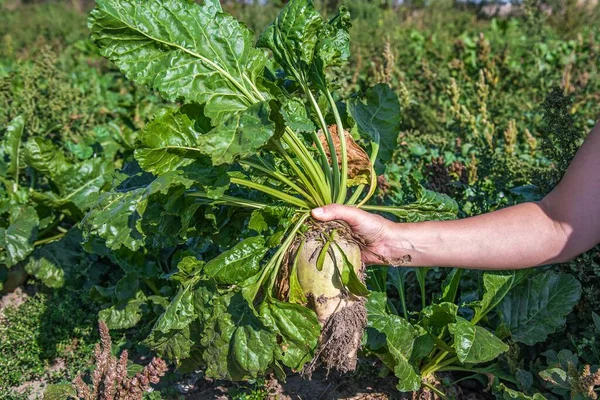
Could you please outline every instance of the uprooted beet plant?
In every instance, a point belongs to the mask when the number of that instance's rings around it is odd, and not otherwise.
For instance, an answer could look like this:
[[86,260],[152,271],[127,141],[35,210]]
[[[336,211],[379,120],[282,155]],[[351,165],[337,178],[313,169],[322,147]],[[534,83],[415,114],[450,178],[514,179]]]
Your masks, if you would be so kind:
[[[115,176],[113,192],[103,195],[82,222],[88,250],[108,249],[127,275],[111,288],[94,288],[96,295],[116,294],[118,298],[130,298],[126,306],[100,313],[111,327],[132,328],[149,308],[160,313],[144,343],[185,371],[204,366],[208,377],[245,380],[272,370],[281,377],[284,366],[309,375],[319,366],[344,372],[354,370],[367,323],[365,270],[360,258],[365,245],[342,222],[320,223],[309,218],[312,207],[335,203],[391,214],[404,221],[455,218],[458,206],[449,198],[424,189],[413,181],[414,203],[398,207],[373,205],[369,202],[376,190],[377,175],[383,173],[396,145],[401,115],[398,98],[387,85],[378,85],[345,100],[335,94],[337,68],[348,60],[350,16],[345,8],[327,22],[308,0],[291,0],[253,45],[253,32],[224,12],[217,0],[206,0],[201,4],[180,0],[100,0],[88,20],[93,41],[130,79],[153,88],[177,105],[160,111],[140,134],[135,152],[136,165],[131,164]],[[154,253],[155,260],[134,271],[132,265]],[[148,297],[139,289],[143,283],[155,293]],[[413,368],[407,363],[399,363],[398,368]],[[399,360],[409,357],[392,351]],[[157,285],[167,280],[172,286]]]

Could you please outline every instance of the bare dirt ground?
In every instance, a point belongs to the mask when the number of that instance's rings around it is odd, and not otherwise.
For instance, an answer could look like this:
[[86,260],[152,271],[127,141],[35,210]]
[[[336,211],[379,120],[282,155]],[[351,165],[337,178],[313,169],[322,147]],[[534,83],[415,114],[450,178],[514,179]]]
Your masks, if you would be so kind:
[[[367,377],[363,378],[333,377],[326,379],[325,373],[317,371],[309,382],[298,375],[289,376],[285,382],[281,382],[274,378],[268,379],[266,383],[267,395],[266,400],[385,400],[408,399],[412,397],[403,396],[395,390],[393,379],[387,378]],[[185,399],[196,400],[225,400],[230,398],[228,394],[233,387],[231,383],[220,385],[204,379],[202,382],[198,382],[198,386],[195,391],[187,395]]]

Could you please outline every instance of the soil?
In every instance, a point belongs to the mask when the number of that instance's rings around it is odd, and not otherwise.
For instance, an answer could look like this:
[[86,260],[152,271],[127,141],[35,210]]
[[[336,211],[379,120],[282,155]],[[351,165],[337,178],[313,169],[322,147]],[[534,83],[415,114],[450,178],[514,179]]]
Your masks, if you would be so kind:
[[[296,374],[288,377],[286,382],[281,382],[274,378],[267,379],[265,386],[268,392],[266,400],[391,400],[410,399],[411,395],[402,395],[395,390],[395,377],[381,378],[370,376],[357,377],[356,375],[343,377],[339,375],[326,377],[326,371],[318,370],[313,375],[312,380],[307,380]],[[197,390],[187,395],[185,399],[194,400],[225,400],[230,398],[228,394],[233,387],[231,382],[221,385],[215,382],[203,380]]]

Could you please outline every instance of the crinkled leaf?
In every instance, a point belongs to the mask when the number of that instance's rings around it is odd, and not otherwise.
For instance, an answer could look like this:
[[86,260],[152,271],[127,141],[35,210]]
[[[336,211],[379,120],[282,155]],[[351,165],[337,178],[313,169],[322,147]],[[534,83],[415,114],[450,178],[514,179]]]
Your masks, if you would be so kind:
[[199,274],[203,267],[205,263],[199,260],[192,256],[187,256],[180,261],[177,266],[177,270],[167,275],[163,276],[164,278],[183,283],[187,282],[190,278]]
[[27,165],[36,170],[51,177],[54,181],[54,177],[63,174],[69,169],[70,164],[59,147],[58,147],[50,140],[37,137],[29,139],[25,146],[25,158]]
[[140,221],[148,206],[148,198],[155,194],[167,194],[171,189],[180,187],[189,188],[194,182],[184,177],[182,172],[177,171],[160,176],[149,183],[143,182],[140,186],[105,193],[101,196],[93,209],[83,218],[81,225],[85,236],[96,235],[104,239],[108,248],[112,250],[117,250],[124,246],[131,250],[136,251],[143,245],[145,236]]
[[207,323],[207,327],[202,336],[202,344],[206,349],[203,355],[203,359],[207,366],[206,376],[214,378],[239,380],[257,376],[264,373],[273,360],[276,347],[275,337],[253,313],[245,299],[238,293],[231,293],[218,297],[213,303],[213,315]]
[[214,165],[229,164],[240,158],[245,158],[256,154],[256,151],[265,144],[275,133],[275,124],[269,119],[270,109],[267,102],[260,102],[249,107],[245,110],[231,116],[222,123],[206,134],[198,137],[197,147],[205,154],[210,156]]
[[438,304],[433,304],[421,310],[421,320],[424,327],[438,328],[442,328],[452,323],[456,322],[456,319],[458,311],[458,307],[455,303],[443,302]]
[[9,208],[8,224],[4,226],[0,221],[0,263],[10,267],[25,259],[34,249],[33,245],[37,237],[38,226],[39,222],[38,216],[34,208],[29,206],[24,206],[14,205]]
[[278,358],[287,366],[295,370],[301,369],[304,364],[312,359],[317,346],[320,333],[320,327],[316,314],[311,310],[300,305],[283,302],[270,298],[261,304],[260,311],[260,315],[266,322],[266,324],[274,328],[277,333],[281,336],[281,343],[278,342],[279,349],[278,354]]
[[397,146],[397,138],[400,132],[401,114],[400,104],[397,96],[393,90],[386,84],[379,84],[365,91],[364,101],[357,97],[348,101],[348,110],[354,119],[360,136],[371,142],[375,146],[379,148],[375,164],[376,174],[382,174],[385,170],[385,165],[391,160],[394,150]]
[[368,315],[368,327],[373,328],[386,335],[386,341],[388,348],[396,363],[394,371],[399,380],[399,382],[397,386],[398,390],[405,392],[418,390],[421,384],[421,380],[419,375],[409,361],[413,349],[414,341],[417,336],[417,332],[409,322],[399,316],[387,313],[386,309],[387,299],[385,293],[377,292],[371,292],[369,296],[366,304]]
[[146,299],[143,293],[141,291],[136,294],[136,298],[130,300],[126,303],[113,306],[109,308],[100,311],[98,316],[100,320],[104,321],[107,325],[109,329],[128,329],[134,327],[142,318],[141,307],[146,303]]
[[172,0],[152,0],[141,2],[134,0],[98,0],[89,20],[92,41],[100,48],[101,54],[112,60],[132,80],[158,89],[169,102],[182,98],[188,101],[206,105],[205,113],[217,124],[232,114],[244,109],[253,101],[248,96],[254,92],[250,82],[256,82],[258,75],[262,73],[266,60],[264,52],[253,48],[253,33],[231,16],[222,12],[219,1],[205,1],[204,5],[198,5],[188,1]]
[[[20,153],[22,140],[25,124],[24,116],[20,115],[10,121],[10,123],[6,126],[6,130],[4,134],[4,138],[0,142],[0,176],[4,176],[8,175],[14,177],[20,168]],[[6,162],[6,170],[3,171],[4,167],[2,167],[2,162]]]
[[448,325],[450,333],[454,336],[453,348],[454,346],[458,358],[461,363],[481,363],[493,360],[503,353],[507,351],[509,347],[493,334],[481,326],[475,325],[461,317],[457,317],[457,322],[452,324]]
[[531,396],[515,390],[509,388],[502,383],[500,383],[495,389],[501,397],[496,397],[504,400],[546,400],[546,397],[539,393],[537,393]]
[[203,152],[198,147],[198,139],[204,132],[196,131],[195,122],[188,115],[180,110],[168,110],[164,109],[159,112],[150,123],[145,126],[138,139],[140,147],[135,150],[135,157],[141,168],[156,175],[162,174],[190,164],[200,157],[204,157]]
[[324,27],[324,31],[319,35],[319,39],[316,50],[320,63],[323,67],[334,66],[340,66],[350,58],[350,35],[349,31],[351,27],[351,18],[348,10],[345,6],[341,6],[337,15],[332,18]]
[[313,132],[316,128],[314,124],[308,115],[304,104],[299,99],[286,99],[283,103],[280,111],[285,121],[286,125],[296,132]]
[[563,327],[567,316],[580,299],[581,293],[581,285],[574,276],[549,271],[530,278],[510,292],[499,306],[499,313],[504,323],[508,326],[513,340],[530,345],[544,341],[548,335],[557,331]]
[[324,21],[320,14],[315,8],[311,0],[295,0],[287,3],[272,24],[268,26],[259,38],[257,46],[268,48],[272,51],[277,62],[289,68],[298,69],[309,66],[313,61],[316,46],[323,29]]
[[482,299],[478,302],[474,308],[475,312],[474,320],[478,321],[498,305],[511,290],[532,273],[528,270],[523,270],[519,271],[485,272],[483,276],[484,293]]
[[172,330],[181,330],[188,326],[197,316],[194,306],[194,292],[186,288],[182,288],[173,299],[163,314],[159,318],[153,328],[153,331],[160,331],[164,333],[168,333]]
[[181,329],[176,330],[172,330],[166,333],[159,330],[153,330],[143,343],[145,344],[157,352],[159,356],[176,364],[189,357],[192,347],[194,344],[190,337],[190,330],[189,326],[186,326]]
[[78,217],[94,205],[104,188],[110,184],[114,167],[113,161],[97,158],[70,165],[65,169],[50,175],[57,188],[57,192],[32,192],[31,197],[37,203],[53,208],[65,211],[73,216]]
[[237,284],[249,278],[257,273],[260,269],[260,262],[264,257],[268,249],[262,236],[257,236],[243,240],[230,249],[211,260],[204,266],[204,273],[213,278],[220,284]]
[[366,206],[364,209],[381,211],[392,214],[399,218],[403,222],[419,222],[431,220],[443,220],[456,219],[458,212],[458,203],[447,195],[428,190],[423,187],[410,175],[412,187],[416,197],[416,201],[407,205],[390,207],[382,206]]
[[37,278],[45,285],[51,288],[59,288],[63,286],[67,277],[73,272],[72,270],[78,265],[83,255],[80,245],[81,235],[77,230],[73,229],[64,237],[59,240],[37,248],[33,252],[29,257],[24,267],[27,272]]

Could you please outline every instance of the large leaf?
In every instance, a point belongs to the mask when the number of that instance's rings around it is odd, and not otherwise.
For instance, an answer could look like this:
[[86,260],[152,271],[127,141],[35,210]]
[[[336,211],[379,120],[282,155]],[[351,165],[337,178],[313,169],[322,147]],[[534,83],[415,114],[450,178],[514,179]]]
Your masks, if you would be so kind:
[[176,171],[171,173],[165,174],[150,182],[144,181],[121,190],[116,190],[102,195],[95,206],[83,219],[81,223],[82,229],[87,237],[94,235],[104,239],[108,248],[112,250],[117,250],[124,246],[131,250],[136,251],[142,246],[146,235],[140,220],[147,210],[150,196],[158,194],[168,194],[170,190],[182,187],[189,188],[194,182],[186,178],[182,172]]
[[296,0],[288,2],[271,25],[267,27],[258,40],[257,46],[269,48],[273,53],[278,63],[294,70],[304,69],[312,64],[318,40],[323,29],[324,21],[320,14],[315,8],[311,0]]
[[320,333],[320,327],[316,314],[311,310],[300,305],[283,302],[270,298],[261,304],[260,311],[261,316],[269,326],[273,327],[277,333],[281,336],[281,342],[279,345],[278,358],[287,366],[295,370],[301,369],[304,364],[312,359],[317,346]]
[[246,239],[242,241],[229,250],[225,251],[215,258],[209,261],[204,267],[204,272],[221,284],[237,284],[245,280],[258,273],[260,266],[260,262],[264,257],[268,249],[262,236],[257,236]]
[[366,305],[368,314],[368,327],[375,329],[379,332],[386,335],[386,344],[396,363],[394,371],[399,380],[397,387],[400,391],[406,392],[418,390],[421,385],[421,380],[419,375],[409,361],[412,352],[415,339],[418,335],[418,333],[409,322],[399,316],[387,313],[386,309],[387,299],[385,293],[377,292],[371,292]]
[[54,177],[64,173],[69,169],[70,164],[61,150],[50,140],[37,137],[31,139],[26,143],[25,150],[25,159],[27,164],[32,168],[40,172],[49,176],[53,179]]
[[7,226],[0,220],[0,263],[10,267],[25,259],[34,250],[34,243],[37,237],[37,233],[39,221],[37,213],[33,207],[28,206],[12,205],[8,211],[9,214]]
[[132,80],[158,89],[165,98],[172,101],[182,98],[190,102],[201,104],[206,103],[206,114],[217,124],[232,114],[244,109],[255,100],[256,92],[251,85],[264,68],[266,58],[263,52],[253,48],[253,33],[232,17],[222,12],[219,2],[214,0],[206,0],[202,6],[189,1],[173,0],[98,0],[89,20],[92,39],[100,49],[101,54],[112,60]]
[[141,168],[156,175],[162,174],[192,163],[196,159],[204,155],[198,147],[198,138],[203,132],[196,129],[195,122],[185,113],[180,110],[170,110],[162,109],[151,122],[147,124],[139,137],[140,148],[136,149],[135,156]]
[[443,328],[451,323],[455,323],[457,317],[458,307],[455,303],[443,302],[438,304],[433,304],[421,310],[422,325],[426,327],[437,328]]
[[101,194],[111,182],[114,169],[114,163],[110,160],[104,160],[100,158],[94,158],[75,164],[71,164],[64,169],[50,175],[51,179],[55,184],[57,188],[57,192],[31,192],[31,197],[36,203],[65,211],[75,217],[80,217],[83,213],[91,208],[98,199]]
[[163,314],[159,318],[153,328],[154,331],[158,330],[164,333],[168,333],[172,330],[181,330],[188,326],[197,316],[194,306],[194,292],[188,288],[182,288],[173,299]]
[[275,133],[275,124],[269,119],[270,109],[267,102],[260,102],[249,107],[243,111],[231,116],[216,127],[210,132],[199,137],[197,145],[200,150],[205,154],[210,156],[214,165],[229,164],[240,158],[245,158],[256,154],[256,151],[266,143]]
[[400,132],[401,114],[400,104],[397,96],[393,90],[386,84],[379,84],[365,91],[364,101],[357,97],[348,101],[348,110],[356,122],[356,126],[361,137],[366,139],[379,149],[375,163],[375,167],[377,174],[382,174],[385,170],[385,165],[391,160],[394,150],[397,146],[397,138]]
[[79,263],[83,255],[80,245],[81,235],[76,229],[72,229],[66,236],[59,240],[35,249],[28,259],[25,265],[25,269],[29,274],[34,276],[38,279],[45,285],[52,288],[59,288],[63,286],[67,277],[75,271],[73,271]]
[[565,274],[548,271],[527,280],[508,294],[499,307],[500,316],[509,329],[513,340],[530,345],[544,341],[548,335],[557,331],[563,327],[567,316],[580,299],[581,293],[581,285],[573,276]]
[[147,301],[143,292],[139,291],[136,295],[136,297],[122,304],[116,305],[100,311],[98,315],[99,319],[105,322],[109,329],[128,329],[133,327],[142,319],[142,307]]
[[449,325],[448,326],[451,333],[454,337],[454,346],[458,358],[461,363],[481,363],[493,360],[503,353],[507,351],[509,347],[493,334],[481,326],[475,325],[461,317],[457,317],[457,322]]
[[483,277],[484,293],[482,299],[474,306],[475,314],[473,322],[476,323],[499,304],[510,291],[532,273],[532,270],[521,270],[519,271],[491,272],[484,272]]
[[[17,175],[20,168],[20,153],[22,140],[25,124],[24,116],[20,115],[16,117],[7,125],[4,137],[0,143],[0,176],[4,176],[8,175],[14,177]],[[6,167],[2,166],[4,162],[7,162]]]
[[256,377],[264,372],[274,359],[274,353],[277,345],[274,336],[267,328],[253,313],[245,299],[238,293],[230,293],[219,297],[213,301],[212,316],[207,322],[201,341],[202,345],[206,347],[203,358],[207,366],[206,375],[213,378],[238,380]]
[[145,344],[153,349],[162,357],[176,364],[189,357],[194,341],[192,341],[189,326],[186,326],[179,330],[173,330],[166,333],[159,330],[153,330],[150,334],[144,341]]
[[323,31],[319,34],[319,40],[316,47],[316,54],[318,58],[317,65],[321,74],[325,73],[324,68],[331,66],[339,66],[346,62],[350,56],[350,38],[351,18],[348,10],[345,6],[341,6],[337,15],[332,18],[328,23],[324,25]]

